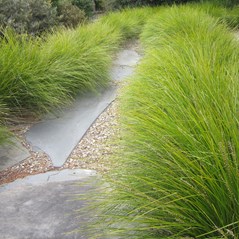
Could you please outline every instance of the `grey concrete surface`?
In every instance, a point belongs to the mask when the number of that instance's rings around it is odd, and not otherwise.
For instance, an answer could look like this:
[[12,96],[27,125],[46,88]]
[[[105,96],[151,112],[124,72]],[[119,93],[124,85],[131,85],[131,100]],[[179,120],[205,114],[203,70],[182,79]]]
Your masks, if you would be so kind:
[[[79,233],[69,233],[78,229],[82,222],[91,218],[78,219],[76,211],[82,208],[87,203],[83,200],[74,200],[78,198],[77,194],[84,194],[93,187],[95,180],[98,180],[94,171],[75,170],[70,170],[67,172],[63,172],[63,175],[55,177],[59,172],[51,172],[52,177],[50,181],[45,179],[49,177],[49,173],[47,173],[46,177],[31,180],[31,179],[24,180],[20,183],[13,183],[1,188],[0,195],[0,238],[3,239],[83,239],[84,237]],[[73,178],[72,176],[71,173],[75,173]],[[62,178],[66,178],[63,182]]]
[[[116,97],[116,87],[111,87],[98,96],[93,96],[91,95],[79,98],[75,102],[72,107],[61,112],[57,117],[47,116],[47,118],[41,122],[35,125],[27,132],[26,137],[28,141],[33,147],[34,150],[39,151],[43,151],[48,154],[52,161],[54,166],[58,167],[62,166],[74,148],[92,124],[97,118],[108,106]],[[130,49],[120,51],[114,63],[110,74],[113,81],[121,80],[126,77],[132,74],[135,66],[140,58],[139,54],[135,51]]]
[[0,171],[1,171],[10,167],[16,164],[29,157],[30,155],[29,151],[24,147],[22,145],[19,141],[19,140],[15,138],[11,140],[13,142],[9,145],[6,145],[0,146]]

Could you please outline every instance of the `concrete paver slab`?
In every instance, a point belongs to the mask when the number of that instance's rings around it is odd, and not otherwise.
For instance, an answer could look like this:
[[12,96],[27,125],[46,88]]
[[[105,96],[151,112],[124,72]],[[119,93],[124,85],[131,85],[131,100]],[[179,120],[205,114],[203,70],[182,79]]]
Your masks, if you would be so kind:
[[29,157],[30,157],[30,154],[28,150],[24,147],[22,145],[19,140],[18,141],[15,137],[13,140],[12,138],[12,143],[13,144],[0,146],[0,171],[8,168],[16,164]]
[[[0,193],[0,216],[0,238],[3,239],[83,239],[84,237],[77,233],[66,234],[77,229],[82,221],[83,220],[89,220],[89,218],[81,219],[80,222],[75,211],[81,208],[86,204],[83,200],[74,200],[77,194],[84,194],[91,188],[97,178],[91,176],[95,175],[93,171],[85,170],[88,172],[70,170],[55,178],[55,180],[53,175],[52,181],[45,183],[45,179],[37,182],[34,179],[30,184],[31,178],[24,182],[24,180],[20,183],[12,183],[12,187],[2,187]],[[73,178],[68,174],[75,173],[75,177]],[[76,185],[82,183],[81,187]],[[51,174],[58,173],[56,172],[51,172]],[[50,176],[48,172],[46,176]],[[63,180],[59,180],[61,176]],[[90,180],[87,184],[86,180]]]

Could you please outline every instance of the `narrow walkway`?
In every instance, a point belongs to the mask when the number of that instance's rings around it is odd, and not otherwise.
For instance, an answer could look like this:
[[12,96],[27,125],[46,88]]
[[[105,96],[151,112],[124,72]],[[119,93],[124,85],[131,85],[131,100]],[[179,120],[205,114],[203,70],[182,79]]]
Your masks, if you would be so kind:
[[[76,211],[84,205],[85,201],[74,201],[78,194],[84,194],[95,185],[95,181],[99,181],[96,171],[92,170],[74,169],[65,169],[60,171],[52,171],[41,174],[29,176],[23,179],[19,179],[12,183],[0,186],[0,236],[1,239],[86,239],[78,233],[68,233],[77,229],[82,221],[76,218]],[[79,98],[71,108],[62,112],[60,116],[45,120],[40,123],[33,126],[27,133],[27,138],[36,150],[43,151],[47,153],[55,166],[61,166],[92,124],[105,109],[116,97],[117,84],[116,84],[98,96],[88,96],[84,98]],[[120,52],[114,63],[111,73],[112,81],[118,81],[132,74],[134,67],[140,58],[136,51],[128,49]],[[91,218],[89,214],[89,218],[81,219],[87,221]],[[16,161],[11,162],[16,164]]]

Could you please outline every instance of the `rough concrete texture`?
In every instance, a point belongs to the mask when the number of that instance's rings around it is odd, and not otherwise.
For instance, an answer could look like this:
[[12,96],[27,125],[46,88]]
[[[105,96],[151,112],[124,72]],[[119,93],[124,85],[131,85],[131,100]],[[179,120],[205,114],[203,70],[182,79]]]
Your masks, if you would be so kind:
[[[94,96],[90,95],[77,99],[71,108],[64,111],[57,117],[49,117],[42,122],[33,126],[27,133],[26,137],[28,141],[33,147],[34,151],[43,151],[48,154],[55,167],[59,167],[62,166],[74,148],[92,124],[97,118],[108,106],[116,97],[116,87],[112,86],[98,96]],[[140,58],[139,54],[134,50],[123,50],[118,55],[114,63],[111,73],[112,80],[117,81],[129,76],[133,73],[133,67],[136,65]]]
[[29,157],[30,157],[30,154],[28,150],[24,147],[22,145],[16,138],[14,139],[12,139],[12,144],[3,146],[0,146],[0,171],[1,171],[16,164]]
[[[70,170],[62,174],[66,176],[64,182],[61,177],[53,177],[60,172],[54,172],[48,173],[40,179],[31,181],[30,179],[20,182],[22,183],[13,183],[7,187],[2,187],[0,193],[0,216],[0,238],[3,239],[72,239],[80,239],[84,238],[78,233],[69,233],[78,229],[83,219],[78,220],[76,210],[80,209],[86,203],[82,200],[74,200],[77,198],[77,194],[84,194],[91,188],[97,178],[91,176],[96,174],[94,171],[84,170],[76,170],[73,178],[70,174],[75,170]],[[52,174],[51,180],[49,181],[45,180]],[[81,186],[77,185],[81,182]]]

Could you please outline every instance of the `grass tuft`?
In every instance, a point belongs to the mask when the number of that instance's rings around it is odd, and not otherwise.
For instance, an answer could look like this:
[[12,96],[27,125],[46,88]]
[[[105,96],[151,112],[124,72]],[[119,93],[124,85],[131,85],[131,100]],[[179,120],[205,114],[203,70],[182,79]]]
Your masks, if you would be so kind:
[[[35,40],[25,35],[18,35],[8,29],[4,33],[4,37],[0,42],[0,52],[1,50],[0,61],[1,68],[0,75],[0,93],[3,103],[13,112],[19,112],[27,110],[30,111],[46,111],[49,106],[61,104],[61,101],[56,96],[62,93],[62,89],[58,89],[54,82],[48,81],[46,71],[47,64],[40,56],[40,47],[42,43],[39,39]],[[64,94],[61,95],[64,99]]]
[[227,24],[230,27],[234,29],[238,29],[239,27],[239,5],[235,5],[235,6],[230,8],[228,7],[223,7],[222,5],[210,2],[206,2],[202,4],[194,4],[196,3],[190,4],[193,8],[194,8],[202,10],[208,14],[212,16],[217,18],[220,21]]
[[95,24],[93,25],[88,25],[81,27],[76,30],[68,30],[64,29],[48,37],[41,50],[41,55],[48,64],[47,71],[49,78],[65,90],[70,97],[74,97],[81,94],[91,91],[98,92],[109,83],[109,70],[112,60],[112,54],[118,47],[118,42],[120,42],[120,34],[106,25],[101,25]]
[[142,30],[142,28],[149,18],[160,10],[160,8],[155,8],[143,7],[145,8],[125,9],[120,12],[119,12],[110,13],[104,16],[100,19],[100,24],[102,23],[106,23],[120,31],[124,40],[130,39],[134,39],[138,37]]
[[171,8],[150,20],[144,29],[141,38],[147,49],[146,54],[134,77],[125,87],[122,92],[121,105],[122,135],[119,143],[121,149],[117,158],[117,166],[106,179],[107,183],[105,193],[96,195],[94,213],[98,216],[95,223],[83,229],[95,238],[229,238],[237,239],[239,235],[239,199],[238,154],[239,150],[238,113],[239,68],[238,64],[239,56],[239,49],[238,44],[225,25],[220,23],[214,18],[201,11],[185,6]]
[[0,101],[0,145],[2,145],[6,143],[9,143],[10,142],[9,137],[10,139],[10,133],[6,128],[4,125],[6,118],[7,120],[8,114],[8,110],[4,104]]

